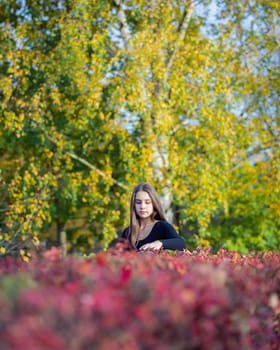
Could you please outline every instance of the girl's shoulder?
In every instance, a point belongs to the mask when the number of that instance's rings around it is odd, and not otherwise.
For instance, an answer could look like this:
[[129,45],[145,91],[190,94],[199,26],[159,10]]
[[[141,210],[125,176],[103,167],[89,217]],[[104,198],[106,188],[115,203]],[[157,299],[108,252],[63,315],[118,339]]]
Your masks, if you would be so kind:
[[169,226],[173,227],[172,226],[168,221],[164,220],[160,220],[156,222],[156,225],[162,227],[171,227]]
[[128,238],[129,227],[127,227],[122,231],[121,236],[121,238]]
[[156,230],[162,230],[167,229],[171,227],[172,227],[172,225],[166,221],[164,220],[160,220],[156,222],[153,227]]
[[177,233],[177,232],[173,225],[167,221],[166,220],[162,220],[160,221],[155,225],[157,225],[157,229],[160,230],[164,230],[166,232]]

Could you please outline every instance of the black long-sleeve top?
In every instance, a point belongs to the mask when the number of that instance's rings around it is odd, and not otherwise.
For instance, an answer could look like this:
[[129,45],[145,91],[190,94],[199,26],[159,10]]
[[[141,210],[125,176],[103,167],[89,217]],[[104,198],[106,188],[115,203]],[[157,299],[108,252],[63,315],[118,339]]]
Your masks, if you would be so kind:
[[[147,237],[137,242],[136,247],[138,249],[145,244],[150,243],[157,240],[161,241],[164,249],[175,250],[183,250],[186,246],[184,240],[180,237],[176,231],[173,226],[166,221],[158,221],[153,226],[151,231]],[[129,239],[128,234],[128,227],[123,232],[121,237],[124,238]]]

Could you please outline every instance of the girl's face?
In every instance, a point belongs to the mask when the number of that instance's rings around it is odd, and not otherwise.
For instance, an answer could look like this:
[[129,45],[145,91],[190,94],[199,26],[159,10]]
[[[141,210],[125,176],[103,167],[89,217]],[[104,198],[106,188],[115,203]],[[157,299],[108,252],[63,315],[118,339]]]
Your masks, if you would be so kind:
[[149,218],[152,215],[153,211],[153,204],[151,199],[148,193],[144,191],[139,191],[136,193],[135,202],[135,209],[136,213],[140,218],[141,219]]

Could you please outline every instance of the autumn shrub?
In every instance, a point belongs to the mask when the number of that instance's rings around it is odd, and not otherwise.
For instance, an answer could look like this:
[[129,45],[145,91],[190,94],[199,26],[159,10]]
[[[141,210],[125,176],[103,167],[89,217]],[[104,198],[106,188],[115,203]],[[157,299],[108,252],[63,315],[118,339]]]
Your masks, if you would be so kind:
[[16,350],[24,348],[29,350],[124,349],[188,349],[227,350],[240,349],[257,350],[278,349],[280,341],[279,333],[280,293],[280,254],[274,253],[242,256],[237,253],[221,250],[214,254],[207,250],[171,254],[167,252],[154,253],[150,252],[140,253],[125,250],[122,244],[116,248],[86,258],[70,256],[63,258],[57,248],[46,252],[40,257],[35,257],[28,263],[9,257],[0,259],[0,348],[4,350]]

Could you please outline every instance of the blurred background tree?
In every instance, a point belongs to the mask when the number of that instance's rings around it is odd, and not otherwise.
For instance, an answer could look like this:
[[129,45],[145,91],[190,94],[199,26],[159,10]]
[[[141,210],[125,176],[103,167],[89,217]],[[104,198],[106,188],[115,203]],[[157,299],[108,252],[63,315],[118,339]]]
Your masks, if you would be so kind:
[[237,1],[154,0],[150,1],[101,0],[23,1],[14,0],[0,4],[0,93],[1,109],[0,124],[1,206],[2,247],[14,238],[31,236],[35,242],[59,245],[66,235],[68,251],[89,252],[106,246],[128,222],[130,190],[142,180],[153,184],[161,195],[168,218],[186,239],[189,247],[201,245],[238,250],[245,253],[249,250],[279,250],[280,235],[279,89],[279,52],[280,30],[278,1],[245,0]]

